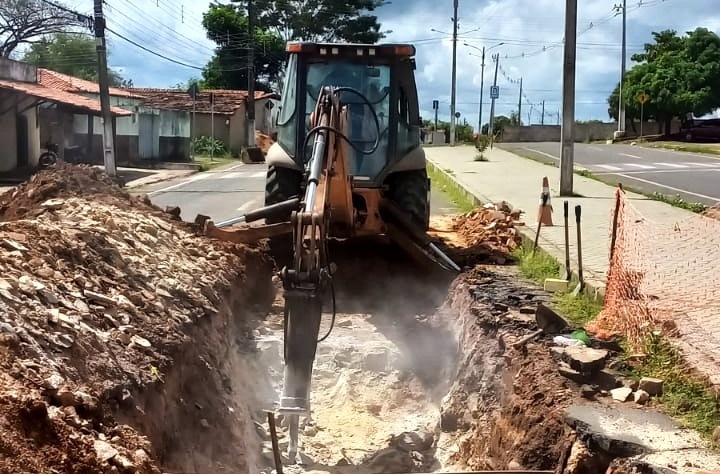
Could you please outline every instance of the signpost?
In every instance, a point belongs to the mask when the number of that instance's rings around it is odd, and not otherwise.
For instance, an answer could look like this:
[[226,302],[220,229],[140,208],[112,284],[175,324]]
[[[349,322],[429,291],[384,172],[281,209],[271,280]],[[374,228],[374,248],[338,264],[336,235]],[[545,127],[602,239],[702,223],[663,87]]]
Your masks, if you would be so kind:
[[636,98],[641,105],[640,128],[640,135],[639,140],[642,144],[643,132],[644,110],[644,104],[649,101],[650,97],[645,92],[639,94]]
[[490,95],[491,99],[498,99],[499,97],[499,86],[491,86],[490,89]]
[[437,131],[438,119],[439,101],[437,100],[433,100],[433,109],[435,112],[435,124],[434,131]]

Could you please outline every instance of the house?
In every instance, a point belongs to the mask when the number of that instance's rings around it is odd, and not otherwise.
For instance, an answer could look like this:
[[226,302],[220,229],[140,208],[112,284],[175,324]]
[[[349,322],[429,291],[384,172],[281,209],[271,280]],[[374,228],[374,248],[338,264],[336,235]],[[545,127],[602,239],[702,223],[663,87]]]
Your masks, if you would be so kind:
[[[25,175],[37,167],[39,157],[42,151],[42,143],[40,129],[40,111],[52,108],[65,115],[80,114],[87,116],[98,117],[101,113],[100,103],[87,97],[68,91],[46,86],[39,82],[39,70],[31,65],[0,57],[0,172],[5,173],[6,177],[16,177]],[[114,117],[132,116],[131,112],[114,106],[111,111]],[[65,131],[65,122],[58,122],[59,129]]]
[[[144,97],[131,90],[111,87],[109,91],[111,105],[128,111],[127,116],[119,117],[114,120],[116,163],[121,164],[134,164],[153,161],[187,161],[190,157],[190,113],[182,111],[147,106],[143,103]],[[41,132],[46,138],[64,137],[64,148],[75,151],[82,149],[82,158],[78,161],[98,163],[103,161],[102,144],[103,129],[101,120],[97,116],[90,120],[88,114],[73,114],[69,116],[57,110],[48,109],[43,111],[41,118]],[[83,96],[93,100],[99,100],[99,84],[46,69],[39,69],[39,82],[46,87]]]
[[[221,141],[232,154],[238,156],[247,144],[246,113],[247,91],[239,90],[202,90],[193,98],[189,92],[179,89],[142,89],[136,88],[129,91],[144,98],[140,101],[144,106],[164,110],[181,111],[192,114],[191,136],[195,138],[204,136],[208,137],[212,136]],[[255,129],[269,135],[274,131],[273,112],[276,107],[278,96],[272,93],[255,92]]]

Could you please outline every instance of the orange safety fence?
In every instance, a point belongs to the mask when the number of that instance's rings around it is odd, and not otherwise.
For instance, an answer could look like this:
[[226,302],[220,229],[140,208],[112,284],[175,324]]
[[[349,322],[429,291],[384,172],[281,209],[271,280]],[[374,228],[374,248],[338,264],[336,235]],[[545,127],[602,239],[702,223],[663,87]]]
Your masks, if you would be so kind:
[[669,224],[653,222],[642,215],[619,188],[612,216],[613,226],[610,266],[608,271],[604,309],[587,328],[600,336],[618,334],[626,337],[632,349],[641,350],[646,337],[652,330],[661,330],[665,335],[675,336],[689,363],[704,372],[717,372],[720,365],[720,207],[711,208],[703,214],[691,215],[682,221]]

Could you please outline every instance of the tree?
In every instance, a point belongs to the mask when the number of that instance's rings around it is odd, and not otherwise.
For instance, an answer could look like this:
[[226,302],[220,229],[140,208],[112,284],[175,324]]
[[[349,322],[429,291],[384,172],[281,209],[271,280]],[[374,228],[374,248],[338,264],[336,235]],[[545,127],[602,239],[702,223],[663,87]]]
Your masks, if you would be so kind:
[[[506,126],[510,126],[514,125],[511,118],[503,115],[495,116],[493,120],[493,127],[495,135],[501,134]],[[481,129],[482,134],[488,134],[489,124],[485,123]]]
[[[57,33],[32,44],[22,58],[24,62],[82,79],[94,81],[98,81],[97,56],[95,42],[92,36],[78,33]],[[126,80],[116,71],[109,69],[108,73],[109,85],[116,87],[132,87],[132,80]]]
[[[653,33],[655,43],[645,44],[644,53],[634,55],[632,59],[638,63],[626,73],[623,89],[623,97],[626,113],[626,119],[631,121],[640,118],[640,105],[636,98],[642,93],[648,94],[651,100],[644,105],[644,117],[664,124],[665,134],[670,134],[672,120],[677,117],[684,119],[688,114],[703,115],[712,111],[720,106],[720,36],[704,28],[699,28],[680,38],[671,30]],[[608,99],[610,117],[616,120],[619,101],[619,83]]]
[[42,0],[1,0],[0,5],[0,57],[10,57],[16,49],[24,44],[31,44],[47,35],[70,31],[74,28],[82,25],[89,26],[87,18],[76,15],[69,10],[56,3],[52,5]]
[[[207,32],[207,36],[217,44],[216,53],[203,70],[201,85],[206,88],[223,89],[248,89],[248,21],[245,12],[237,6],[213,4],[203,16],[203,25]],[[278,35],[258,27],[253,33],[253,44],[255,48],[254,66],[256,74],[256,89],[261,90],[269,90],[276,81],[283,66],[285,55],[285,43]]]
[[385,0],[257,0],[256,5],[261,26],[276,33],[286,41],[336,41],[374,44],[385,37],[385,33],[380,31],[381,26],[376,15],[369,14],[389,2]]

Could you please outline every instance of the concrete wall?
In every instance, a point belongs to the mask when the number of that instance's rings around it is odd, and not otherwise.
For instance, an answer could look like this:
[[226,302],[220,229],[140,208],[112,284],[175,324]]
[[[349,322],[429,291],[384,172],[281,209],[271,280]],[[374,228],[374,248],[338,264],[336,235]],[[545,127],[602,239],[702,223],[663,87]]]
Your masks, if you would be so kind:
[[25,82],[37,82],[37,70],[34,66],[5,58],[0,57],[0,78]]
[[[505,127],[501,139],[505,142],[532,142],[561,141],[561,127],[556,125],[532,125],[523,127],[511,126]],[[613,134],[618,128],[617,123],[577,123],[574,128],[575,142],[583,142],[599,140],[605,140],[613,138]],[[656,122],[644,122],[643,127],[643,135],[654,135],[664,132],[664,125]],[[636,122],[634,132],[629,122],[626,127],[626,137],[630,138],[639,136],[640,124]],[[673,122],[671,133],[679,132],[680,122]]]

